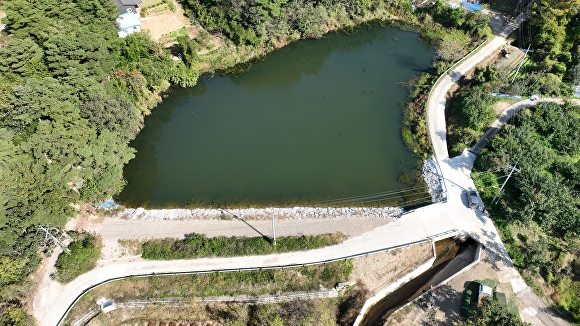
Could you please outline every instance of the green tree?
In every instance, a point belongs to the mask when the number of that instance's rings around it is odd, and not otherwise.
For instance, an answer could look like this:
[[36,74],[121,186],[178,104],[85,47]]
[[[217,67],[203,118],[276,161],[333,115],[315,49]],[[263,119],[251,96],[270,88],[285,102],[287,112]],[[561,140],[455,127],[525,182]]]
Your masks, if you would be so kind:
[[80,116],[88,120],[88,126],[95,129],[99,135],[106,130],[116,133],[124,142],[133,139],[142,124],[143,120],[141,113],[132,102],[127,99],[121,94],[116,97],[111,97],[101,93],[89,94],[88,100],[81,104]]
[[463,126],[477,131],[483,130],[489,126],[495,117],[495,113],[493,109],[494,99],[489,93],[489,92],[484,86],[478,85],[465,88],[459,91],[457,95],[457,101],[455,101],[453,105],[457,107],[462,116],[462,122]]
[[10,38],[6,44],[6,45],[0,48],[0,71],[5,72],[11,72],[26,77],[42,78],[47,76],[48,72],[43,60],[43,51],[32,39],[28,38],[23,39],[15,38]]
[[496,300],[488,298],[484,298],[482,304],[475,307],[469,322],[464,322],[460,325],[469,326],[526,326],[530,324],[523,322],[518,316],[512,314]]

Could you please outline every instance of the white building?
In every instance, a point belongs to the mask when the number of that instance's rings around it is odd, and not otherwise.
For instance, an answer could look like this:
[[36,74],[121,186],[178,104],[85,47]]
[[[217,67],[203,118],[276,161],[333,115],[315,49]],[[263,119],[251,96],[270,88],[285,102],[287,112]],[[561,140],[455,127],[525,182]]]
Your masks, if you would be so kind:
[[117,20],[118,33],[119,37],[123,38],[132,33],[141,31],[140,24],[140,19],[139,15],[141,8],[140,10],[139,4],[143,1],[139,0],[114,0],[119,10],[120,15]]

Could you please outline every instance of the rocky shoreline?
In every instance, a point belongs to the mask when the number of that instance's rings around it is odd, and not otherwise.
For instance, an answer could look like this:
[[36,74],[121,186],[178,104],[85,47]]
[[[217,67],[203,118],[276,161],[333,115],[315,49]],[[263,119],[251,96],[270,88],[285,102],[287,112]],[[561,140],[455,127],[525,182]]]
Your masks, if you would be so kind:
[[442,202],[446,201],[446,195],[442,185],[442,177],[437,166],[435,162],[432,158],[429,158],[424,161],[422,169],[423,176],[428,188],[428,190],[432,198],[433,203]]
[[391,218],[398,219],[405,210],[397,207],[383,207],[377,208],[355,207],[344,207],[340,208],[332,207],[300,207],[286,208],[268,207],[266,208],[226,209],[209,209],[205,208],[185,209],[154,209],[148,210],[143,208],[131,209],[125,209],[116,214],[117,218],[130,219],[157,220],[211,219],[229,220],[237,218],[248,220],[258,220],[271,219],[273,214],[278,219],[305,219],[338,218],[342,217],[355,218]]

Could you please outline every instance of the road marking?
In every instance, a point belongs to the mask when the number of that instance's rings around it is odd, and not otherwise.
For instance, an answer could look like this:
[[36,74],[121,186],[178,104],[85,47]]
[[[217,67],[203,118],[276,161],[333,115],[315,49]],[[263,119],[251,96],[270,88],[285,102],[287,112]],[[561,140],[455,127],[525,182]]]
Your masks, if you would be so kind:
[[533,307],[527,307],[522,310],[530,316],[534,316],[538,313],[537,312]]

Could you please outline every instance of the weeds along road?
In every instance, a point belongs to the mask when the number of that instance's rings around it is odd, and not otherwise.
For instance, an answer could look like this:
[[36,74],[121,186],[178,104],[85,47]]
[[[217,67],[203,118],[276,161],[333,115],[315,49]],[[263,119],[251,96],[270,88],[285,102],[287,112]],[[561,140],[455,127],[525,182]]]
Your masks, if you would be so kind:
[[[472,152],[477,155],[481,152],[481,151],[487,144],[487,140],[494,136],[501,130],[504,125],[511,117],[522,109],[532,107],[539,103],[546,102],[552,102],[560,104],[564,103],[564,99],[560,98],[542,98],[537,100],[526,100],[520,101],[511,105],[504,110],[493,123],[480,139],[470,150]],[[580,100],[572,99],[571,102],[577,105],[580,105]]]
[[[430,134],[448,191],[448,201],[423,207],[409,213],[397,220],[355,237],[348,239],[339,245],[303,252],[245,257],[193,259],[194,260],[114,262],[97,268],[64,285],[50,280],[47,275],[40,283],[33,300],[33,313],[42,325],[52,326],[57,325],[75,299],[87,289],[104,281],[132,275],[150,275],[154,273],[167,273],[197,271],[213,271],[225,269],[255,268],[308,263],[329,260],[373,251],[420,241],[427,241],[450,236],[449,231],[472,236],[484,244],[491,252],[493,266],[500,276],[500,282],[511,284],[516,294],[527,292],[527,287],[515,269],[493,224],[485,213],[469,209],[463,194],[465,189],[475,188],[469,174],[476,156],[466,151],[460,156],[450,159],[446,147],[444,109],[445,97],[449,89],[460,76],[473,68],[476,64],[495,51],[507,40],[503,37],[515,28],[510,25],[505,28],[500,35],[489,42],[476,53],[453,70],[453,78],[446,76],[434,89],[429,100],[428,113]],[[552,315],[546,305],[530,291],[522,304],[531,311],[536,311],[535,316],[522,314],[523,319],[535,325],[566,325],[564,321]]]

